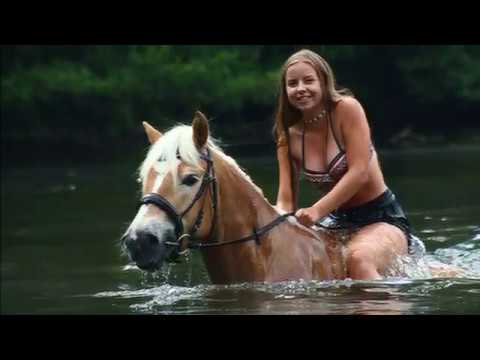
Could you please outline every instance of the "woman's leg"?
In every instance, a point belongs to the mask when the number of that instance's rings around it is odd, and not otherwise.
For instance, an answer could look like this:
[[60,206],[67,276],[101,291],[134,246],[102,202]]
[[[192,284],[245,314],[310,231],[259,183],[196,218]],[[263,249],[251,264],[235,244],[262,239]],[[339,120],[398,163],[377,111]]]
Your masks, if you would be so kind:
[[407,253],[408,248],[406,236],[399,228],[387,223],[381,222],[368,225],[353,233],[347,244],[346,260],[348,275],[351,279],[373,280],[382,278],[381,274],[391,265],[396,256],[403,255]]

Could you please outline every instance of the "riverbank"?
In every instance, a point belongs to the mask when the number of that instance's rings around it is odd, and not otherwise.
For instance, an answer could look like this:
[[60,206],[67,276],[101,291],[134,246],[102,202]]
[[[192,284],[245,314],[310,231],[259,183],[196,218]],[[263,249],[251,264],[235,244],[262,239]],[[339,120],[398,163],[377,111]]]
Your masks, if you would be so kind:
[[[61,141],[44,143],[20,142],[15,143],[2,140],[2,168],[25,166],[41,166],[54,163],[63,164],[75,163],[80,164],[89,164],[124,161],[128,162],[131,160],[140,161],[144,158],[149,146],[142,133],[142,138],[125,139],[121,142],[111,144],[107,143],[93,147],[82,144],[76,144]],[[469,134],[455,135],[450,138],[442,135],[434,135],[428,136],[411,134],[383,144],[379,144],[374,140],[377,151],[382,154],[426,152],[460,151],[478,151],[480,147],[480,130],[473,131]],[[231,140],[220,138],[222,147],[226,153],[234,157],[252,157],[275,156],[275,145],[273,141],[262,142],[258,140],[254,142]]]

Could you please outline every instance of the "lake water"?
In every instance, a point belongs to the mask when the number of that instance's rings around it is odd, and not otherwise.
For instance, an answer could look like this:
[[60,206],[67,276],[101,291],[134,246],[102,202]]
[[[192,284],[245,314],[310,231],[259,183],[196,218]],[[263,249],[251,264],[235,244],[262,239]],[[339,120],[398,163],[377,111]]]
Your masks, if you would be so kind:
[[[215,286],[210,283],[199,254],[194,252],[180,264],[166,266],[160,273],[146,275],[120,256],[118,240],[134,216],[139,192],[135,171],[143,157],[122,162],[91,165],[48,166],[41,164],[19,168],[2,168],[1,211],[1,314],[480,314],[480,170],[478,164],[480,148],[453,148],[379,153],[388,184],[402,203],[418,236],[424,241],[427,250],[426,261],[454,264],[465,269],[468,274],[461,278],[435,279],[416,274],[409,278],[390,278],[380,281],[296,281],[272,284],[240,284],[228,286]],[[261,157],[240,157],[236,159],[272,203],[276,195],[277,167],[273,155]],[[316,196],[315,189],[304,188],[300,200],[303,205]]]

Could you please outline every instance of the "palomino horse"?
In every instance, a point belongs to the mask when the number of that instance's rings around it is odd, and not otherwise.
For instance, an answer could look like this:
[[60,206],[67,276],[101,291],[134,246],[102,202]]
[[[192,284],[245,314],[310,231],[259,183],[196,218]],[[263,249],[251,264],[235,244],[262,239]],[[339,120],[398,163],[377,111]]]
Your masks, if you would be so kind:
[[149,140],[152,145],[140,169],[143,196],[138,213],[122,238],[122,244],[130,258],[143,270],[151,271],[159,269],[164,261],[172,261],[188,248],[200,249],[211,281],[217,284],[245,282],[270,282],[299,279],[336,279],[346,277],[340,244],[326,234],[318,233],[299,224],[291,214],[281,214],[270,204],[261,191],[241,169],[233,159],[225,154],[209,136],[208,121],[202,113],[196,112],[191,126],[180,125],[163,134],[145,122],[143,123]]
[[[307,280],[320,279],[342,279],[347,276],[342,242],[326,231],[315,231],[302,225],[290,214],[281,214],[270,204],[261,191],[241,169],[233,159],[222,152],[209,135],[208,122],[204,115],[197,111],[191,126],[182,125],[175,127],[163,135],[147,123],[143,123],[149,140],[152,145],[140,169],[143,195],[138,212],[122,238],[122,246],[130,258],[143,270],[152,271],[159,269],[165,261],[173,261],[188,249],[200,249],[211,281],[216,284],[247,282],[270,282],[301,279]],[[452,268],[436,269],[434,277],[453,276],[449,272]]]

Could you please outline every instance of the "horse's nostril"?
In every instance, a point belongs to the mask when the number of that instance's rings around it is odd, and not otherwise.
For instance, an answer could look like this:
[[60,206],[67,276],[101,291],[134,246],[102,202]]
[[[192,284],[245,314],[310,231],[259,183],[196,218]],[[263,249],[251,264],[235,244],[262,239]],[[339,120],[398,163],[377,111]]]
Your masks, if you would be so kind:
[[135,244],[135,240],[134,240],[129,236],[124,236],[121,240],[124,245],[127,249],[132,250],[134,248]]
[[163,242],[164,240],[164,233],[160,233],[158,236],[147,230],[137,230],[128,233],[121,238],[123,249],[129,260],[135,262],[140,269],[147,271],[154,271],[160,269],[171,249],[166,247]]
[[155,236],[149,233],[141,232],[142,233],[137,233],[137,245],[145,251],[150,251],[156,248],[159,244],[159,242]]
[[156,237],[152,235],[149,235],[148,238],[149,244],[152,246],[154,246],[158,244],[158,241]]

